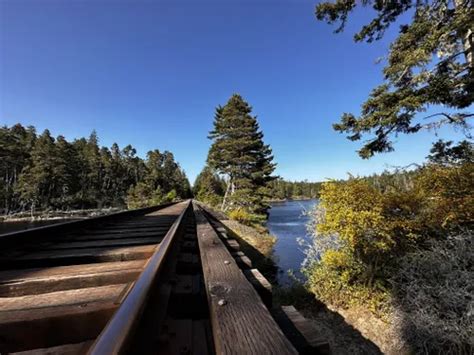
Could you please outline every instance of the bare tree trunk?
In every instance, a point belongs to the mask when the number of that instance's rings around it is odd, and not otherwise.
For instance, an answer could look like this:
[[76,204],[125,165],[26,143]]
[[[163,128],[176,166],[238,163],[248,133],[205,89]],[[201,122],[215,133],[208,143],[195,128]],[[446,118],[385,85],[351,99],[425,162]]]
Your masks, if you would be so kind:
[[466,61],[472,73],[473,70],[474,72],[474,47],[473,42],[474,44],[474,39],[473,30],[469,29],[466,34],[464,38],[463,42],[465,53]]
[[231,178],[230,178],[228,183],[227,184],[226,190],[225,193],[221,207],[221,210],[224,211],[225,211],[225,206],[228,195],[231,185]]
[[[461,39],[463,46],[465,58],[467,64],[472,74],[474,71],[474,36],[472,28],[470,28],[465,33],[461,34]],[[474,6],[473,1],[469,1],[465,6],[465,0],[454,0],[455,8],[466,6],[471,8]]]

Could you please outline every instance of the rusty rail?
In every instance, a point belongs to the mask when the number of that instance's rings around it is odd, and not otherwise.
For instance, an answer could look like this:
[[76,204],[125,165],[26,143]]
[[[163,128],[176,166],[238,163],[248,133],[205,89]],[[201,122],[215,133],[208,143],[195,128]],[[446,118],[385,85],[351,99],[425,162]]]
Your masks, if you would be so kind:
[[151,288],[155,283],[164,264],[169,251],[174,241],[179,234],[183,219],[191,207],[191,201],[188,201],[186,207],[171,227],[158,247],[146,265],[144,270],[127,295],[122,304],[108,323],[89,350],[89,354],[97,355],[108,354],[117,354],[124,353],[131,341],[149,297]]

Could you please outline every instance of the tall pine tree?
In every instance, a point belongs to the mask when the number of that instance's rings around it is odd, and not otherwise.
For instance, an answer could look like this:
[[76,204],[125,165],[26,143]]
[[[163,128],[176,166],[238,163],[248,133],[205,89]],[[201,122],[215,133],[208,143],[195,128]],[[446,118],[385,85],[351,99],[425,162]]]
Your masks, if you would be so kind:
[[266,216],[269,205],[264,201],[269,195],[268,183],[274,179],[272,175],[276,165],[272,162],[273,158],[271,148],[263,142],[263,136],[255,116],[251,116],[252,108],[239,94],[234,94],[229,100],[225,106],[218,106],[215,113],[214,128],[209,134],[209,138],[213,141],[208,156],[208,164],[221,174],[225,175],[227,179],[227,188],[222,205],[223,210],[243,208],[257,215]]

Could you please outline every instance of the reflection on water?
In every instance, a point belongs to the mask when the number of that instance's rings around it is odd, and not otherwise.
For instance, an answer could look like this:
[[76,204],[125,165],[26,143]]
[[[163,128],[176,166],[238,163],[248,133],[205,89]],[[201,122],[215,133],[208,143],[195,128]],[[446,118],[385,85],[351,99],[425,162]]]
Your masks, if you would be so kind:
[[19,231],[34,228],[52,224],[61,223],[74,220],[75,219],[57,219],[53,220],[31,221],[16,221],[0,222],[0,235],[3,234]]
[[269,227],[270,233],[278,238],[274,248],[275,250],[276,261],[280,271],[278,275],[278,282],[281,284],[287,284],[290,280],[287,270],[293,270],[295,276],[300,277],[302,276],[299,270],[304,259],[304,254],[301,247],[298,243],[297,238],[301,238],[309,241],[309,237],[307,234],[306,227],[309,217],[303,214],[305,210],[309,210],[313,208],[317,201],[315,200],[308,200],[304,201],[291,201],[273,204],[271,209],[267,226]]

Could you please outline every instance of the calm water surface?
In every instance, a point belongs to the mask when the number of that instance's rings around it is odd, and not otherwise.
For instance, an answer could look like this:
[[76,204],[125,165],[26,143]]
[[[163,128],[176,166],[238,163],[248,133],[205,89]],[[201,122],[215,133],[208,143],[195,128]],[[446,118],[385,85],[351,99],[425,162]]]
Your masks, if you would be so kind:
[[296,238],[302,238],[309,242],[309,235],[307,234],[306,227],[309,217],[304,215],[304,212],[312,209],[318,200],[307,200],[305,201],[291,201],[273,204],[271,209],[267,226],[269,227],[270,233],[278,238],[274,248],[277,264],[280,270],[278,277],[279,284],[286,284],[291,280],[288,276],[288,270],[293,270],[294,274],[298,277],[302,276],[299,270],[305,257],[301,247]]

